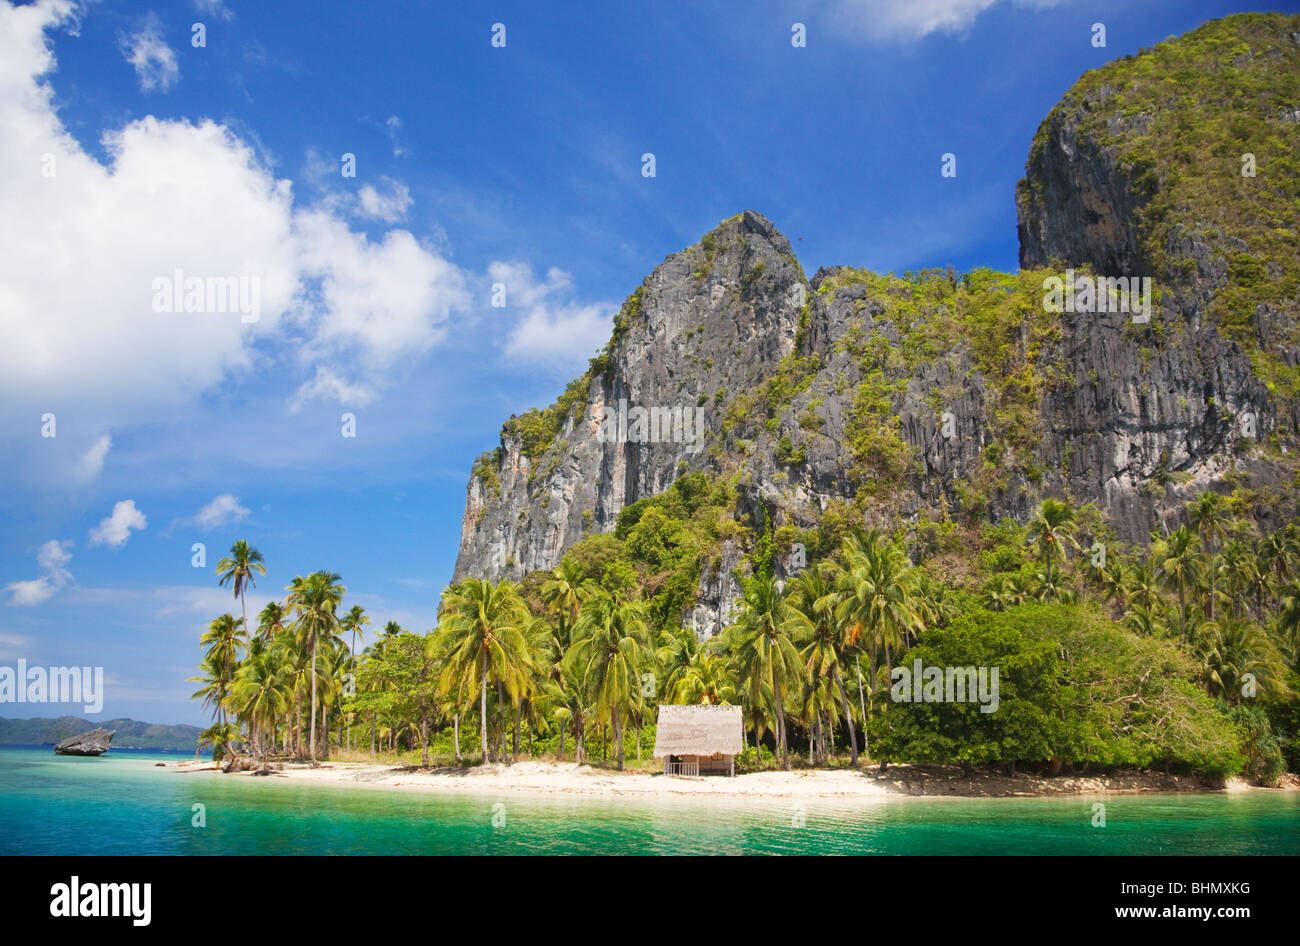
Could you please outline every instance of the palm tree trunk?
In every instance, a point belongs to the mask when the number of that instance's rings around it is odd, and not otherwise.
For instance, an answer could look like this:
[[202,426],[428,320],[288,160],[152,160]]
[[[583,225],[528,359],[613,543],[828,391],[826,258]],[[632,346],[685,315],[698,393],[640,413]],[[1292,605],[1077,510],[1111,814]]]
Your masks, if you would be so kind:
[[459,764],[462,760],[459,742],[459,723],[460,715],[458,711],[454,716],[454,736],[455,758]]
[[317,639],[313,634],[312,651],[311,680],[311,703],[309,751],[311,762],[316,763],[316,719],[317,697],[316,667],[317,651]]
[[846,695],[841,674],[837,665],[834,672],[835,680],[841,700],[842,711],[845,718],[851,750],[851,765],[856,766],[858,762],[858,750],[856,742],[856,734],[854,724],[851,717],[851,710]]
[[789,759],[783,702],[779,682],[776,675],[774,665],[772,676],[774,701],[777,713],[780,745],[783,768],[788,771],[791,767]]
[[481,744],[482,762],[486,763],[488,759],[487,722],[486,686],[487,682],[487,655],[485,650],[481,656],[480,714],[481,718]]
[[613,709],[612,727],[614,738],[617,743],[617,767],[620,772],[624,767],[624,754],[622,734],[619,711],[616,705]]

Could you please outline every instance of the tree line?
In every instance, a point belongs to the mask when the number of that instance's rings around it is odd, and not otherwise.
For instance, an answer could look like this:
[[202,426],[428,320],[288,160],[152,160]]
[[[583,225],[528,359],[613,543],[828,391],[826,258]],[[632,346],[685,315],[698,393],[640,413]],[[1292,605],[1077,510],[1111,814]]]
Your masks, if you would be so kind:
[[[356,650],[370,619],[359,605],[344,611],[341,576],[324,571],[294,578],[283,601],[268,603],[249,632],[245,616],[221,615],[208,627],[197,694],[215,714],[206,734],[219,754],[238,742],[256,757],[327,758],[331,746],[418,747],[427,766],[433,738],[447,739],[456,762],[510,762],[540,743],[556,756],[585,761],[599,744],[621,770],[629,750],[639,755],[657,703],[725,703],[742,705],[748,746],[788,770],[794,745],[806,746],[810,765],[861,759],[950,762],[1076,764],[1185,764],[1226,773],[1263,753],[1272,772],[1295,731],[1300,647],[1300,533],[1295,526],[1264,536],[1221,495],[1207,491],[1187,505],[1187,522],[1130,554],[1080,547],[1081,511],[1063,500],[1045,499],[1024,528],[1004,521],[1003,538],[987,554],[1008,559],[975,594],[955,588],[912,560],[901,541],[876,530],[847,529],[830,553],[783,580],[771,567],[754,569],[721,633],[703,642],[677,618],[665,620],[615,563],[603,570],[574,555],[521,582],[466,579],[444,590],[435,629],[415,635],[390,622],[369,646]],[[1029,703],[1010,703],[1000,722],[974,718],[960,706],[940,710],[894,706],[888,695],[891,670],[912,653],[968,664],[974,654],[1011,661],[1036,644],[1032,625],[1052,626],[1061,655],[1069,638],[1078,652],[1106,650],[1112,663],[1060,659],[1038,669]],[[1136,694],[1111,694],[1124,714],[1100,714],[1100,706],[1067,706],[1060,681],[1081,674],[1112,682],[1140,679]],[[265,569],[261,552],[239,541],[217,567],[220,582],[241,599]],[[1152,663],[1185,680],[1189,690],[1148,690]],[[1087,727],[1110,726],[1109,748],[1073,738]],[[1142,710],[1159,705],[1158,728],[1142,729]],[[1025,735],[1027,722],[1045,714],[1057,721]],[[1204,746],[1223,746],[1207,764]],[[1146,733],[1144,746],[1131,738],[1136,727]]]

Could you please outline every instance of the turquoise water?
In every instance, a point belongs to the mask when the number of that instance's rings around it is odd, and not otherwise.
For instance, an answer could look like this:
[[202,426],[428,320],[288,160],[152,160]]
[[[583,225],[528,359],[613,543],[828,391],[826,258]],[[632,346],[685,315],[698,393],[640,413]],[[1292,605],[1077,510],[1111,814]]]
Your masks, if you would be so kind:
[[[801,811],[790,800],[726,801],[537,798],[520,794],[440,795],[297,784],[285,780],[226,777],[218,773],[183,774],[153,766],[177,755],[114,752],[99,758],[55,757],[50,749],[0,749],[0,854],[966,854],[1300,854],[1300,792],[1007,799],[894,798],[880,801],[807,801]],[[1105,801],[1106,827],[1092,827],[1094,803]],[[192,827],[194,804],[205,805],[206,827]]]

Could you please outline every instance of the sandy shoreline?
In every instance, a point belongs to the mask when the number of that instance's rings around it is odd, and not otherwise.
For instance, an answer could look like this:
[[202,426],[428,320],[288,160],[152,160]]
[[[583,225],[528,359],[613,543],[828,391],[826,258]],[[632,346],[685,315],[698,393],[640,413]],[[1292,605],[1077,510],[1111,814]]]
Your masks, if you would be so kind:
[[[1015,797],[1153,792],[1256,791],[1236,779],[1226,787],[1208,786],[1196,777],[1139,773],[1109,777],[1041,777],[1030,775],[977,774],[967,777],[942,767],[893,766],[883,775],[875,766],[857,770],[804,770],[753,773],[734,777],[670,778],[661,774],[623,773],[574,763],[522,761],[512,765],[493,764],[471,768],[413,769],[381,764],[329,762],[312,769],[309,765],[287,764],[265,777],[308,783],[389,789],[398,791],[474,793],[515,792],[550,795],[611,797],[780,798],[802,797],[884,799],[892,796]],[[216,764],[189,760],[165,766],[178,774],[217,771]],[[253,773],[232,773],[229,778],[254,778]],[[1300,787],[1293,778],[1284,785],[1284,790]]]

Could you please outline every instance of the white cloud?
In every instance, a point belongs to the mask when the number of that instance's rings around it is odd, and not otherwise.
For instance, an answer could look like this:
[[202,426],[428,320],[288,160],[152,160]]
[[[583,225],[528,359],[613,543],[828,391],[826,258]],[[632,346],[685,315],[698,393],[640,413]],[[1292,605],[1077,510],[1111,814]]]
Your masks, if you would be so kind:
[[295,243],[299,249],[298,266],[315,277],[315,286],[303,307],[316,318],[316,335],[303,349],[309,359],[351,350],[370,367],[380,368],[411,354],[422,353],[442,340],[445,333],[443,324],[453,310],[466,308],[470,301],[463,274],[456,266],[424,249],[407,230],[389,230],[378,244],[349,229],[341,219],[320,211],[306,211],[295,214]]
[[290,405],[290,413],[297,413],[309,402],[315,400],[333,401],[345,406],[363,406],[371,402],[377,394],[373,388],[362,383],[351,383],[341,378],[329,369],[322,366],[317,368],[316,377],[299,387]]
[[[935,32],[950,34],[966,32],[980,14],[1002,0],[833,0],[832,16],[840,23],[877,41],[913,41]],[[1056,5],[1062,0],[1013,0],[1015,6],[1043,10]]]
[[[291,181],[277,178],[246,141],[215,121],[163,120],[150,116],[101,133],[109,163],[103,165],[68,133],[59,119],[49,79],[56,68],[46,31],[70,24],[78,8],[67,0],[49,0],[22,7],[0,0],[0,218],[0,320],[7,334],[0,352],[0,437],[28,437],[29,419],[56,405],[73,405],[76,423],[63,423],[45,450],[20,452],[15,468],[48,486],[82,482],[98,476],[111,445],[108,430],[174,419],[216,387],[263,369],[310,378],[324,365],[328,377],[383,376],[396,360],[439,343],[449,314],[469,304],[461,271],[405,230],[391,230],[373,241],[344,222],[353,208],[296,208]],[[190,277],[257,276],[260,282],[260,321],[243,324],[239,313],[161,313],[153,311],[153,281],[179,271]],[[395,183],[372,208],[392,212],[405,201]],[[307,382],[322,396],[347,390],[320,380]]]
[[134,68],[142,91],[169,90],[179,78],[179,68],[175,54],[163,39],[159,20],[155,14],[149,13],[139,31],[134,33],[120,35],[119,45],[125,58]]
[[249,510],[239,504],[238,498],[230,494],[223,494],[217,496],[198,511],[194,518],[194,522],[201,530],[208,531],[222,526],[236,524],[250,514]]
[[553,309],[542,306],[532,309],[510,335],[505,348],[506,357],[518,362],[528,362],[561,371],[584,367],[587,360],[595,355],[610,337],[614,307],[600,304],[582,306],[568,305]]
[[66,567],[71,558],[71,553],[64,547],[72,545],[70,541],[50,540],[41,546],[37,554],[37,562],[42,574],[38,579],[10,583],[5,589],[11,593],[9,604],[17,606],[33,606],[41,604],[72,581],[72,575]]
[[233,18],[234,14],[229,8],[224,5],[224,0],[193,0],[193,4],[196,10],[203,14],[219,16],[228,22]]
[[134,500],[124,500],[116,503],[110,516],[101,520],[97,527],[91,530],[88,541],[91,546],[108,545],[114,548],[121,548],[127,541],[132,530],[143,530],[147,525],[146,517],[136,506]]
[[393,115],[386,119],[385,125],[392,147],[392,153],[395,158],[402,158],[409,152],[401,135],[402,122],[398,116]]
[[403,219],[412,203],[409,188],[398,182],[383,176],[380,181],[388,188],[387,193],[382,192],[370,184],[363,185],[358,196],[358,212],[362,216],[392,224]]
[[569,273],[554,267],[548,270],[545,280],[537,280],[530,264],[518,261],[498,262],[488,266],[488,279],[505,287],[506,312],[512,309],[525,312],[511,331],[504,346],[504,355],[513,362],[530,364],[561,373],[581,368],[608,339],[616,305],[600,303],[582,305],[571,301],[557,301],[573,291],[573,282]]
[[110,436],[105,434],[100,436],[85,452],[80,458],[79,467],[79,479],[83,481],[90,481],[95,479],[102,471],[106,457],[112,445]]
[[24,636],[0,632],[0,658],[9,659],[19,656],[27,651],[29,639]]

